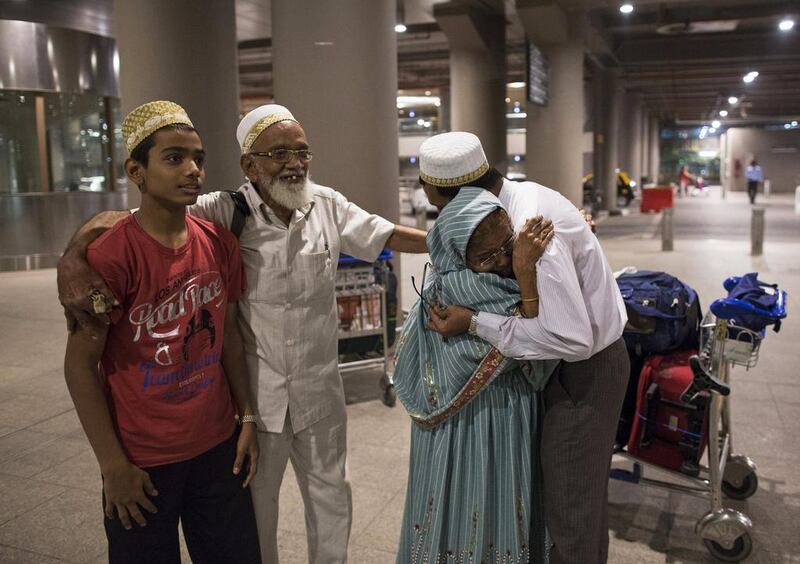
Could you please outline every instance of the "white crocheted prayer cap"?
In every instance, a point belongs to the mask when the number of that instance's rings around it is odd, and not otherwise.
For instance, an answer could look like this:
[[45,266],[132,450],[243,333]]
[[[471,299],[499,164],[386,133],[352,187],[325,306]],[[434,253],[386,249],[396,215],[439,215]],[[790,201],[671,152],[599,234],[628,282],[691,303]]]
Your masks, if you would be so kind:
[[466,132],[449,132],[433,136],[423,142],[420,148],[420,178],[425,182],[432,185],[446,187],[466,184],[484,175],[489,169],[489,164],[479,139],[474,134]]
[[258,107],[246,114],[242,119],[237,128],[237,139],[243,153],[247,153],[255,140],[264,130],[278,122],[289,120],[299,123],[287,108],[281,105],[275,104],[266,104]]

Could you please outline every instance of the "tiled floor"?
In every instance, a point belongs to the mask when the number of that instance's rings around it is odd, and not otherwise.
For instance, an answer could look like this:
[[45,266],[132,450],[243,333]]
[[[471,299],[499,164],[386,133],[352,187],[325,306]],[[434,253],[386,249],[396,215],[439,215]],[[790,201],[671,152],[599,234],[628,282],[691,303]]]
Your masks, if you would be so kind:
[[[102,528],[99,471],[68,397],[62,374],[65,329],[55,294],[55,272],[0,273],[0,474],[0,562],[47,564],[53,562],[105,562],[105,540]],[[780,213],[792,236],[779,242],[767,241],[763,257],[749,257],[749,243],[741,238],[706,240],[693,235],[689,240],[676,231],[675,252],[662,254],[656,218],[613,217],[600,224],[600,235],[613,268],[629,265],[671,272],[696,287],[705,306],[722,294],[721,282],[726,276],[757,270],[764,279],[778,282],[790,292],[790,317],[779,334],[770,334],[763,346],[759,366],[748,372],[736,368],[733,377],[733,405],[736,450],[754,458],[759,466],[759,492],[747,502],[727,502],[754,519],[752,563],[800,562],[800,481],[796,474],[800,461],[800,379],[797,372],[800,325],[796,321],[800,305],[800,216],[793,216],[789,199],[773,198],[767,216]],[[390,410],[378,401],[377,374],[345,375],[349,406],[349,467],[354,497],[354,515],[349,562],[379,564],[393,562],[404,500],[410,424],[401,406]],[[694,525],[707,509],[704,501],[672,492],[616,482],[610,483],[610,563],[712,562],[702,543],[694,534]],[[290,466],[282,489],[279,539],[282,563],[306,563],[303,508]],[[675,213],[697,213],[702,206],[710,223],[750,221],[748,207],[735,193],[727,202],[679,201]],[[421,274],[424,257],[402,257],[402,284],[405,305],[411,301],[410,274]],[[625,233],[624,222],[635,222],[642,229]],[[603,224],[614,236],[603,237]]]

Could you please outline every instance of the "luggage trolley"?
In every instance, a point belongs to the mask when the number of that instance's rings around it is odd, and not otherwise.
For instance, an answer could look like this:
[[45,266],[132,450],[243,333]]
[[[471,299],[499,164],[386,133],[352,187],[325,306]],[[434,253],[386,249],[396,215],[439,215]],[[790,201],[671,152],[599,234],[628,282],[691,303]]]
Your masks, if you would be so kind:
[[382,392],[382,402],[392,408],[396,402],[396,395],[393,387],[388,350],[393,341],[394,333],[388,313],[388,304],[390,296],[390,267],[387,261],[392,258],[391,250],[385,249],[374,263],[368,263],[346,255],[340,256],[336,280],[336,293],[338,324],[339,372],[345,373],[378,367],[384,368],[379,382]]
[[[695,532],[703,541],[708,551],[717,559],[728,562],[738,562],[746,558],[752,550],[751,533],[753,526],[749,517],[741,512],[724,506],[723,494],[730,499],[744,500],[755,494],[758,488],[757,466],[749,457],[733,453],[730,401],[730,370],[735,364],[749,369],[757,365],[761,343],[765,337],[767,325],[774,324],[776,331],[785,315],[786,292],[776,289],[778,300],[770,310],[759,309],[747,302],[732,298],[715,300],[701,324],[700,354],[689,359],[694,379],[681,397],[683,404],[689,406],[704,406],[709,411],[704,431],[708,437],[708,466],[700,465],[697,476],[669,470],[638,458],[621,449],[614,454],[633,462],[633,470],[615,468],[610,471],[613,479],[661,487],[708,499],[711,509],[696,523]],[[668,474],[674,481],[665,481],[645,478],[643,469],[646,465]],[[764,319],[764,327],[757,331],[738,325],[736,320],[748,317]],[[729,292],[738,282],[740,277],[731,277],[723,285]]]

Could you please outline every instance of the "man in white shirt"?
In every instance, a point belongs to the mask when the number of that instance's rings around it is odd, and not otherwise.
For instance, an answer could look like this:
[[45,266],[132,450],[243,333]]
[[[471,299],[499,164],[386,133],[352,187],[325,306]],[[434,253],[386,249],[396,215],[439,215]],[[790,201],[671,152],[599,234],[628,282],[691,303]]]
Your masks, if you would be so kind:
[[[309,560],[313,564],[344,564],[352,519],[351,491],[345,471],[346,449],[346,415],[342,382],[338,371],[335,278],[340,251],[366,261],[374,261],[384,247],[403,252],[426,252],[425,232],[393,224],[356,206],[335,190],[315,184],[308,178],[309,163],[313,155],[302,127],[286,107],[273,104],[259,107],[247,114],[237,128],[237,139],[242,151],[241,168],[249,180],[237,190],[244,195],[250,213],[240,233],[240,247],[248,285],[239,302],[240,324],[253,393],[257,399],[260,454],[257,473],[251,484],[263,563],[278,563],[277,539],[278,497],[287,462],[291,460],[305,505]],[[105,226],[99,216],[81,229],[59,265],[59,288],[62,302],[77,310],[86,303],[84,288],[101,288],[99,281],[82,281],[68,272],[80,271],[82,236]],[[232,225],[235,204],[228,194],[217,192],[200,196],[188,212],[227,227]],[[105,212],[107,224],[119,220],[120,212]]]
[[546,520],[554,545],[550,563],[590,564],[607,562],[608,545],[607,506],[607,482],[617,424],[629,374],[629,360],[621,337],[627,318],[624,304],[606,258],[598,242],[578,210],[559,193],[533,182],[510,182],[489,166],[478,138],[469,133],[451,132],[429,138],[420,148],[421,181],[431,203],[442,209],[464,185],[484,187],[499,198],[518,232],[528,218],[539,215],[552,220],[556,236],[536,266],[540,305],[538,318],[506,317],[452,305],[443,310],[433,307],[429,327],[449,337],[469,331],[486,340],[506,356],[518,359],[563,359],[544,391],[545,406],[541,451],[543,472]]

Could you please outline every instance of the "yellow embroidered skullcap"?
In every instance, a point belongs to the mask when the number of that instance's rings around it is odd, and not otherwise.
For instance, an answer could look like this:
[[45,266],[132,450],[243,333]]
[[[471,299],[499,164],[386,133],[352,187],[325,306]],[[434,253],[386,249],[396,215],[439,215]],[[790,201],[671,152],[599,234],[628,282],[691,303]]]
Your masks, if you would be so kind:
[[237,139],[243,153],[247,153],[255,141],[262,132],[269,127],[281,121],[293,121],[299,124],[292,114],[286,107],[276,104],[269,104],[260,106],[246,114],[242,119],[237,129]]
[[419,149],[420,177],[426,183],[440,187],[457,186],[467,184],[483,176],[490,168],[480,141],[473,133],[456,131],[436,135],[423,142]]
[[170,125],[183,124],[194,127],[185,110],[179,105],[170,101],[152,101],[139,106],[130,112],[122,122],[122,133],[126,148],[130,153],[148,136],[159,129]]

